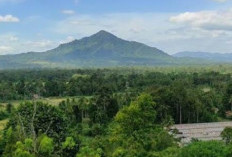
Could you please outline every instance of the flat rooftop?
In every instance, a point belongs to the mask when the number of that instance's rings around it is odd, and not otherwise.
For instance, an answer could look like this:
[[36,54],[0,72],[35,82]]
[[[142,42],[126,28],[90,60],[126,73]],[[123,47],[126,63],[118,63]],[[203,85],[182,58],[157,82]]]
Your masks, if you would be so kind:
[[176,132],[178,132],[175,136],[176,138],[180,138],[181,139],[181,143],[186,144],[186,143],[190,143],[192,139],[196,139],[204,141],[213,140],[221,140],[220,133],[227,127],[232,127],[232,122],[215,122],[213,123],[203,123],[185,124],[177,124],[172,126],[171,129],[171,130],[175,130],[175,129],[179,130]]

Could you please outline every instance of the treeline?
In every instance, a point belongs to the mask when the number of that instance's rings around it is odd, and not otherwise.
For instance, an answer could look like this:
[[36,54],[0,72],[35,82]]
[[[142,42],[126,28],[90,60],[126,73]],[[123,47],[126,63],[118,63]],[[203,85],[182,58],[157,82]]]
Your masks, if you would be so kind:
[[44,70],[32,71],[28,70],[8,71],[0,71],[0,101],[5,102],[12,100],[27,100],[39,98],[50,97],[79,96],[92,96],[97,94],[100,89],[105,88],[109,90],[114,96],[120,107],[127,105],[138,96],[142,92],[150,93],[157,104],[158,116],[160,120],[169,119],[173,119],[175,123],[182,123],[205,122],[217,121],[219,117],[224,118],[228,118],[228,111],[232,111],[232,83],[230,74],[223,74],[216,72],[184,73],[185,72],[175,73],[165,73],[148,71],[124,70],[120,71],[120,69],[114,70],[103,69],[99,70]]

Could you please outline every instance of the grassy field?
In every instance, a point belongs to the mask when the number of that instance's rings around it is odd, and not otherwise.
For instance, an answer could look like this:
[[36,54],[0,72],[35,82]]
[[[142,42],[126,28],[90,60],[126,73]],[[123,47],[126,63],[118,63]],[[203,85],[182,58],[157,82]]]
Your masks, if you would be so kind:
[[[67,100],[68,99],[74,99],[78,100],[80,97],[81,96],[76,96],[74,97],[55,97],[45,98],[41,98],[33,100],[15,100],[2,103],[0,103],[0,106],[4,106],[8,103],[10,103],[14,106],[16,107],[21,103],[25,102],[26,101],[32,102],[33,101],[38,101],[52,105],[56,106],[63,101]],[[90,98],[90,96],[85,96],[86,98]]]
[[1,133],[7,124],[8,120],[8,119],[4,119],[6,120],[1,120],[0,123],[0,131]]
[[2,131],[6,125],[8,121],[8,119],[6,119],[1,121],[0,122],[0,131]]

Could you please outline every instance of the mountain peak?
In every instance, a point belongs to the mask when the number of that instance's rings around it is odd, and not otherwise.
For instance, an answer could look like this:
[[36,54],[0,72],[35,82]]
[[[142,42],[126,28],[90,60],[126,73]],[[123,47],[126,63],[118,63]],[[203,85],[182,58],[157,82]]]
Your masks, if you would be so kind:
[[104,30],[101,30],[95,34],[96,36],[96,34],[105,35],[113,35],[113,34]]
[[90,37],[94,37],[100,39],[107,39],[118,38],[113,34],[104,30],[102,30],[100,31]]

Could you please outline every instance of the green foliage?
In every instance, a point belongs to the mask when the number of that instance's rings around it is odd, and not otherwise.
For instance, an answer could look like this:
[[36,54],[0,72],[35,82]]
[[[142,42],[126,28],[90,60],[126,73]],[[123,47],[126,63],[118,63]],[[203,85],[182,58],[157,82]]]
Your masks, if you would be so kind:
[[222,131],[221,135],[222,139],[227,143],[225,144],[230,144],[232,141],[232,128],[231,127],[227,127]]
[[15,146],[16,148],[15,144],[17,141],[16,135],[18,135],[13,131],[12,127],[8,127],[10,128],[7,128],[4,132],[3,136],[1,140],[1,148],[2,146],[1,155],[2,153],[4,157],[10,157],[14,154],[12,154],[15,150]]
[[127,157],[131,156],[135,157],[144,156],[148,156],[153,152],[162,151],[169,147],[174,145],[174,142],[172,138],[162,127],[155,123],[156,121],[156,115],[155,107],[156,105],[151,96],[147,94],[143,94],[138,97],[138,99],[130,104],[130,106],[124,108],[119,111],[115,118],[115,124],[111,127],[113,127],[111,131],[112,133],[110,140],[114,146],[114,150],[112,154],[114,156],[123,156]]
[[64,115],[62,115],[62,112],[55,107],[50,105],[39,102],[33,102],[35,103],[27,102],[26,103],[22,103],[17,109],[17,110],[11,118],[9,124],[16,130],[17,126],[19,126],[22,132],[22,136],[24,136],[28,137],[33,134],[32,129],[32,124],[36,135],[45,134],[46,134],[50,137],[54,138],[57,142],[61,141],[65,136],[66,127],[66,123]]
[[[222,136],[226,143],[213,141],[204,142],[194,139],[191,144],[182,148],[178,147],[174,138],[163,128],[167,128],[174,123],[186,123],[209,122],[230,118],[231,114],[231,96],[232,94],[231,75],[215,72],[207,72],[206,68],[202,69],[198,72],[193,68],[186,73],[186,69],[170,69],[166,71],[164,68],[150,69],[121,69],[75,70],[44,70],[32,71],[28,70],[16,71],[0,71],[0,99],[4,102],[0,109],[0,118],[4,119],[9,118],[9,122],[0,137],[0,156],[7,157],[21,156],[38,157],[110,157],[186,157],[196,156],[199,157],[215,156],[220,157],[220,156],[231,157],[232,152],[231,137],[231,128],[227,128],[223,131]],[[66,101],[60,102],[59,106],[52,106],[41,102],[31,101],[38,99],[49,99],[49,96],[55,96]],[[15,99],[20,99],[23,103],[19,106],[15,105]],[[23,99],[27,99],[32,102],[24,102]],[[165,72],[156,72],[156,70],[161,71]]]
[[102,157],[103,152],[101,152],[103,151],[99,148],[95,150],[87,146],[86,147],[82,147],[80,150],[80,152],[75,156],[78,157]]
[[[31,103],[27,102],[20,105],[17,109],[12,115],[8,124],[7,129],[3,135],[3,140],[4,138],[3,144],[4,150],[3,154],[7,157],[15,154],[11,154],[16,151],[20,153],[25,153],[25,151],[33,154],[37,157],[37,155],[41,154],[47,156],[52,156],[53,151],[59,149],[62,141],[61,140],[65,138],[66,134],[66,122],[65,117],[60,110],[53,106],[48,105],[40,102],[35,102]],[[15,142],[23,143],[24,149],[17,150]]]
[[[15,145],[15,149],[14,152],[11,153],[13,157],[41,157],[45,156],[47,157],[51,157],[54,150],[54,147],[53,140],[45,135],[42,135],[39,139],[39,141],[36,141],[35,141],[30,138],[26,138],[23,142],[19,141],[17,141]],[[11,156],[8,154],[4,154],[4,156]],[[37,142],[38,142],[38,149],[37,146]]]
[[32,146],[32,142],[31,144],[32,140],[31,139],[27,139],[26,138],[25,143],[23,143],[20,141],[19,140],[16,144],[16,149],[14,153],[13,152],[13,157],[34,157],[36,156],[30,153],[30,149]]
[[11,114],[13,109],[13,105],[10,103],[9,102],[6,106],[6,112],[9,114]]
[[97,123],[95,124],[94,124],[91,126],[90,133],[91,136],[103,135],[105,132],[105,127]]
[[11,140],[13,135],[13,131],[12,127],[10,127],[6,130],[5,135],[5,139],[6,141],[10,141]]
[[70,100],[70,99],[65,100],[67,101],[62,101],[59,105],[59,107],[64,114],[67,118],[68,120],[66,121],[69,121],[69,125],[76,125],[78,123],[82,122],[82,111],[79,106],[75,99]]
[[26,149],[23,143],[19,142],[17,142],[16,145],[16,151],[14,153],[13,157],[34,157],[34,155],[30,154],[30,152],[26,150]]
[[153,154],[150,156],[157,157],[178,157],[178,155],[180,152],[180,148],[176,147],[170,147],[160,152],[151,153]]
[[65,141],[65,142],[62,143],[62,147],[63,157],[75,157],[75,156],[78,151],[78,145],[72,137],[67,137]]
[[223,143],[218,141],[210,141],[206,142],[195,142],[182,149],[180,155],[177,157],[226,157],[226,151],[225,153],[226,147],[227,146]]
[[62,148],[65,149],[73,149],[76,145],[76,144],[73,138],[71,137],[67,137],[65,141],[62,145]]
[[112,92],[109,88],[103,87],[98,91],[96,96],[93,98],[92,103],[90,106],[89,110],[89,114],[90,118],[93,123],[105,124],[111,120],[116,114],[117,113],[119,108],[118,105],[117,100],[112,96]]
[[26,138],[24,142],[25,147],[29,150],[32,150],[33,149],[33,145],[34,141],[32,139],[28,138]]
[[39,147],[39,152],[45,155],[50,156],[54,150],[54,146],[53,139],[50,138],[46,136],[42,136]]
[[151,96],[144,94],[140,96],[137,101],[131,103],[131,105],[127,107],[125,107],[116,115],[115,120],[120,126],[121,130],[121,132],[125,133],[129,135],[135,131],[136,130],[144,129],[151,126],[154,122],[156,118],[156,111],[154,110],[155,106],[155,104],[153,101]]
[[112,155],[112,157],[126,157],[127,151],[123,148],[118,147],[114,152]]

